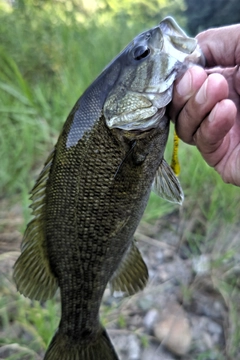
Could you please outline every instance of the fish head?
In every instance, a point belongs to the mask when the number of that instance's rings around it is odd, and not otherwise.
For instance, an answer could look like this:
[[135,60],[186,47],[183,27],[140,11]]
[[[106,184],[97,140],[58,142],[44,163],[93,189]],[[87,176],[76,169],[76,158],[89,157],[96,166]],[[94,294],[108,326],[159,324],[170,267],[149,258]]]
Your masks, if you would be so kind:
[[196,39],[187,36],[172,18],[168,17],[161,21],[159,25],[138,35],[122,52],[117,59],[121,69],[119,73],[118,78],[115,82],[104,103],[103,110],[107,126],[111,129],[116,128],[128,131],[132,130],[142,132],[158,126],[165,113],[166,106],[172,99],[173,84],[176,78],[184,73],[192,63],[203,63],[202,55]]

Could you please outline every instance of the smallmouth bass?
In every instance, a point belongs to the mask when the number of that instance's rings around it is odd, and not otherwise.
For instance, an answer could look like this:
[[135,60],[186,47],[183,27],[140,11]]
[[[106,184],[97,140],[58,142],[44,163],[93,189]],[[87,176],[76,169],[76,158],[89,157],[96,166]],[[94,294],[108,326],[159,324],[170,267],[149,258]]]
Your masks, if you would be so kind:
[[28,225],[24,235],[21,247],[21,254],[14,266],[14,278],[18,291],[29,298],[43,301],[53,297],[59,286],[61,294],[61,321],[45,355],[44,360],[117,360],[118,358],[105,329],[101,325],[99,319],[99,309],[104,290],[109,282],[112,289],[131,295],[145,287],[148,277],[148,271],[134,240],[134,233],[146,206],[152,186],[159,195],[171,201],[181,203],[183,199],[181,187],[173,172],[163,157],[169,129],[169,120],[165,113],[166,106],[172,100],[173,81],[187,69],[189,62],[197,62],[201,55],[196,40],[186,36],[172,18],[166,18],[157,26],[137,36],[103,71],[79,99],[69,115],[53,151],[49,157],[31,192],[33,219]]

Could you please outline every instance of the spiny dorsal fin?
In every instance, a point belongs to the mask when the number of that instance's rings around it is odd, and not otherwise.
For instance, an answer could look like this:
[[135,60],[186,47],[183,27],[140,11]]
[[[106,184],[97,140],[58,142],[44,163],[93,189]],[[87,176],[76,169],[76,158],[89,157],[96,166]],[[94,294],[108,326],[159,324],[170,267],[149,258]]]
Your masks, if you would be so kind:
[[156,173],[153,184],[152,189],[157,195],[171,202],[182,204],[183,200],[184,200],[184,196],[180,183],[171,168],[164,159],[163,159]]
[[128,295],[132,295],[141,290],[145,287],[148,280],[148,270],[146,265],[136,245],[134,239],[131,245],[122,261],[110,281],[110,286],[112,291],[121,291]]
[[18,291],[28,298],[39,300],[46,300],[53,297],[58,287],[57,279],[56,279],[51,270],[48,258],[45,230],[46,186],[55,151],[53,151],[49,156],[45,165],[36,182],[36,183],[31,192],[31,197],[32,203],[30,207],[32,207],[34,219],[29,223],[25,232],[21,246],[21,254],[14,266],[13,277],[17,287]]

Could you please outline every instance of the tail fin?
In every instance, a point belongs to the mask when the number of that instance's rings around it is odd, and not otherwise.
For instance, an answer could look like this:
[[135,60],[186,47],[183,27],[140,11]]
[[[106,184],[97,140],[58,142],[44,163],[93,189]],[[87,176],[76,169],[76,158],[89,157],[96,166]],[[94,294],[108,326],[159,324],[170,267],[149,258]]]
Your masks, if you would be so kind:
[[105,329],[102,329],[102,332],[94,342],[91,342],[91,339],[88,343],[87,339],[83,342],[76,343],[71,341],[67,336],[57,332],[53,338],[45,355],[44,360],[107,360],[119,360],[119,359],[109,338]]

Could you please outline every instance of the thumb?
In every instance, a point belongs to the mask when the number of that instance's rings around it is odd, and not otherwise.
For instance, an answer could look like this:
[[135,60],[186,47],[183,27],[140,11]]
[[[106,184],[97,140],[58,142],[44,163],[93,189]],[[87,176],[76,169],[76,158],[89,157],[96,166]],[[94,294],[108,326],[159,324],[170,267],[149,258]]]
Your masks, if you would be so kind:
[[197,39],[200,47],[202,50],[206,60],[206,67],[222,66],[226,67],[238,65],[240,61],[240,44],[239,40],[240,34],[240,24],[236,25],[226,26],[221,28],[211,29],[203,32],[197,35]]

